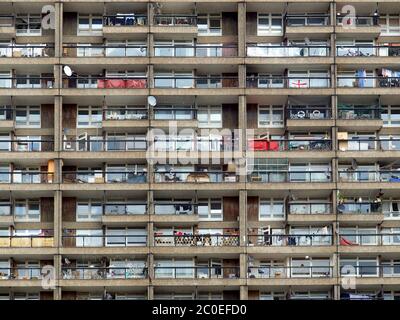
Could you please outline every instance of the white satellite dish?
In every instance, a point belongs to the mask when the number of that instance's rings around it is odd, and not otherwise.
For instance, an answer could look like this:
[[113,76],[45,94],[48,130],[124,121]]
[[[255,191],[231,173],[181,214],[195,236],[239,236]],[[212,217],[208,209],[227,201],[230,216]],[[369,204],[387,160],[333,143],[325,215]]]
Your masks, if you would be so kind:
[[73,72],[72,73],[72,69],[68,66],[66,64],[63,68],[64,73],[69,77],[71,76]]
[[148,99],[147,100],[149,105],[152,107],[156,106],[157,102],[156,98],[153,96],[148,96]]

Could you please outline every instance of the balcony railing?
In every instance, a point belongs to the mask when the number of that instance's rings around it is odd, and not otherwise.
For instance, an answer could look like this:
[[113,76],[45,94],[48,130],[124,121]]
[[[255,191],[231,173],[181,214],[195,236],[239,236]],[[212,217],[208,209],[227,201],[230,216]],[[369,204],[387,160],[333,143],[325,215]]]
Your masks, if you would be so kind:
[[13,77],[0,77],[0,88],[16,89],[37,89],[54,88],[54,77],[31,76],[26,77],[26,76],[23,77],[19,76]]
[[197,246],[201,247],[208,246],[239,246],[239,235],[225,234],[212,234],[196,235],[190,234],[160,235],[155,232],[154,236],[155,246]]
[[76,235],[64,234],[62,237],[64,247],[117,247],[140,246],[147,246],[147,234],[139,235],[134,235],[136,234],[128,235],[123,234],[101,235]]
[[331,140],[325,139],[319,139],[312,138],[305,140],[292,139],[272,140],[250,140],[248,143],[248,150],[261,151],[297,151],[301,150],[314,151],[327,151],[332,150],[332,145]]
[[17,170],[9,172],[0,171],[0,183],[22,183],[31,184],[50,183],[54,183],[54,173],[46,171],[28,171]]
[[34,139],[28,140],[19,139],[13,140],[0,140],[0,151],[23,152],[27,152],[54,151],[54,141],[52,140],[43,139],[33,140]]
[[126,14],[108,15],[104,15],[103,18],[103,26],[110,26],[114,27],[125,26],[131,27],[138,26],[142,26],[147,25],[147,15],[145,14],[140,14],[128,13]]
[[247,44],[247,56],[250,57],[325,57],[329,56],[330,52],[330,46],[306,45],[269,45],[251,44]]
[[158,14],[154,16],[154,25],[163,26],[197,26],[197,16],[195,15],[190,15],[184,14],[180,15],[176,14],[171,15],[163,14]]
[[10,106],[3,106],[1,107],[0,108],[0,121],[5,121],[14,120],[15,118],[15,108],[13,108]]
[[239,182],[239,177],[234,173],[229,172],[213,171],[180,171],[176,171],[160,172],[154,172],[154,182],[159,183],[230,183]]
[[362,88],[393,88],[400,87],[400,77],[394,77],[372,76],[368,76],[364,77],[354,76],[350,77],[346,76],[337,76],[337,86],[341,88],[345,87]]
[[42,269],[37,267],[15,267],[11,268],[0,268],[0,281],[3,280],[35,280],[42,279]]
[[338,213],[343,214],[377,214],[382,213],[382,204],[378,202],[372,202],[374,203],[368,202],[359,202],[355,203],[342,203],[337,206]]
[[63,88],[95,89],[142,89],[147,88],[147,77],[119,77],[87,76],[72,76],[68,78],[63,78]]
[[353,277],[400,277],[400,264],[396,264],[390,265],[391,264],[383,265],[354,265],[354,263],[347,265],[344,261],[344,265],[340,266],[340,273],[342,277],[350,276]]
[[400,170],[344,170],[340,170],[338,173],[340,182],[385,182],[396,183],[400,182]]
[[162,76],[154,75],[154,88],[177,88],[181,89],[190,88],[197,88],[201,89],[206,88],[206,89],[217,88],[238,88],[238,76],[199,76],[195,77],[191,76],[178,76],[174,77],[168,76]]
[[159,151],[188,151],[211,152],[230,151],[239,150],[239,141],[236,139],[232,139],[229,137],[224,137],[216,139],[212,139],[200,137],[195,138],[191,137],[164,137],[155,137],[153,147],[152,145],[152,150],[156,152]]
[[124,108],[116,107],[110,107],[110,106],[103,109],[103,120],[142,120],[148,119],[148,108],[144,107],[128,107]]
[[400,44],[394,43],[387,45],[337,45],[336,50],[336,55],[340,57],[369,57],[374,56],[389,57],[400,56]]
[[332,207],[330,203],[318,202],[297,202],[295,203],[289,203],[289,214],[294,214],[292,215],[301,214],[299,215],[308,214],[328,214],[332,213]]
[[30,235],[23,236],[0,236],[0,247],[22,247],[26,248],[39,247],[54,247],[54,236]]
[[143,203],[138,202],[118,203],[107,202],[104,206],[104,215],[107,216],[111,216],[132,215],[141,215],[146,214],[148,210],[147,207],[147,203],[143,202]]
[[154,210],[156,215],[197,215],[198,213],[198,204],[196,204],[188,202],[173,202],[169,203],[161,202],[155,202],[154,205]]
[[330,78],[326,76],[318,77],[303,77],[289,76],[291,77],[283,76],[247,76],[247,88],[294,88],[298,89],[315,88],[330,88]]
[[226,267],[220,266],[210,267],[204,266],[182,267],[167,267],[155,266],[154,268],[155,278],[158,279],[225,279],[238,279],[240,274],[240,267]]
[[125,138],[127,139],[111,139],[113,138],[103,139],[68,139],[63,141],[64,149],[66,151],[82,151],[86,152],[117,151],[141,151],[146,150],[147,146],[147,142],[145,137],[141,138],[135,139]]
[[286,26],[291,27],[317,26],[325,26],[329,25],[330,18],[330,14],[311,14],[305,15],[287,14],[285,17],[286,22]]
[[237,51],[237,45],[198,45],[200,44],[192,45],[177,45],[173,46],[165,45],[159,45],[155,44],[154,47],[154,55],[157,57],[236,57],[238,52]]
[[381,116],[382,108],[376,107],[377,106],[365,107],[354,107],[342,105],[338,105],[338,117],[339,119],[348,120],[380,120]]
[[265,279],[282,278],[282,279],[289,278],[329,278],[333,276],[333,267],[324,265],[318,266],[265,266],[262,265],[258,266],[249,266],[248,271],[247,278]]
[[362,245],[400,245],[400,233],[382,233],[378,234],[373,232],[369,233],[355,233],[339,232],[339,243],[341,246]]
[[248,182],[267,182],[271,183],[292,182],[298,182],[302,183],[307,182],[307,183],[314,182],[331,182],[332,178],[332,175],[330,171],[319,171],[317,170],[315,171],[259,171],[248,174]]
[[63,55],[66,57],[124,57],[147,57],[147,44],[139,45],[135,44],[119,45],[114,45],[110,44],[104,45],[95,44],[91,45],[73,44],[63,44]]
[[332,115],[331,108],[326,106],[320,106],[298,107],[290,107],[290,106],[286,108],[286,115],[288,120],[322,120],[331,119]]
[[329,246],[333,244],[333,234],[287,234],[289,235],[281,234],[273,234],[275,235],[267,234],[248,233],[248,246]]
[[28,58],[35,57],[54,57],[54,45],[30,45],[12,44],[7,45],[0,45],[0,57],[21,57],[25,58],[30,57]]
[[123,171],[97,171],[87,170],[85,171],[63,171],[62,175],[63,183],[125,183],[132,184],[147,183],[147,172],[139,172],[131,171],[133,172]]
[[146,267],[63,267],[62,270],[62,276],[64,280],[103,280],[126,279],[144,279],[148,277],[148,271]]
[[378,26],[379,24],[379,16],[358,16],[354,17],[346,15],[344,16],[337,16],[336,18],[336,22],[338,26],[349,27],[356,27],[354,26],[361,27],[367,27]]
[[[400,139],[363,139],[362,138],[358,139],[339,140],[340,151],[368,151],[372,150],[391,151],[396,151],[400,150]],[[344,145],[348,145],[345,149]]]
[[0,27],[14,27],[15,25],[15,16],[13,15],[0,15]]
[[194,107],[161,107],[163,106],[157,107],[157,106],[153,108],[153,119],[156,120],[193,120],[197,119],[197,109]]

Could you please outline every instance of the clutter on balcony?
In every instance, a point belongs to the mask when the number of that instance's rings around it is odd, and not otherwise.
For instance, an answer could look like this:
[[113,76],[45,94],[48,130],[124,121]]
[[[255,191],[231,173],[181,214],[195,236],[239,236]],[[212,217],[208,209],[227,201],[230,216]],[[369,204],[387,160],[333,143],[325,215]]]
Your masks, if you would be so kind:
[[105,89],[114,88],[146,88],[147,84],[147,80],[145,79],[98,79],[97,82],[97,88],[102,88],[100,89],[107,88]]

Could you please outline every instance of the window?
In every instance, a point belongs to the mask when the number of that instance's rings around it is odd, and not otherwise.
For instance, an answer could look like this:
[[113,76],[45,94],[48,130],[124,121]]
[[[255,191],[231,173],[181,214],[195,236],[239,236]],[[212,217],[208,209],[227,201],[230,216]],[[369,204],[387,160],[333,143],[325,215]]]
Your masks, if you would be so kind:
[[11,170],[9,165],[0,165],[0,183],[10,183],[11,179]]
[[398,260],[388,260],[386,261],[382,261],[381,265],[383,266],[383,272],[382,272],[384,277],[399,277],[400,275],[400,261]]
[[86,44],[81,43],[77,44],[77,57],[101,57],[104,55],[103,50],[98,44]]
[[286,294],[283,292],[260,292],[259,300],[286,300]]
[[16,31],[17,36],[40,36],[41,34],[41,28],[42,16],[39,14],[17,14],[15,23]]
[[400,33],[400,16],[397,14],[381,14],[379,18],[379,24],[381,27],[381,31],[382,35],[399,35]]
[[211,198],[209,199],[199,199],[198,204],[198,212],[199,220],[202,221],[221,221],[223,220],[223,216],[222,199]]
[[198,31],[199,35],[222,35],[222,18],[221,14],[199,14],[197,17],[197,23]]
[[147,210],[147,206],[144,202],[146,201],[139,202],[141,201],[129,200],[107,200],[105,204],[104,213],[104,214],[109,215],[127,215],[146,214]]
[[383,106],[381,114],[381,118],[383,121],[383,125],[388,127],[393,126],[397,126],[396,127],[400,126],[400,106],[392,105],[394,106],[389,105],[387,106]]
[[15,221],[34,221],[39,222],[40,220],[40,203],[39,201],[31,200],[16,200],[14,210]]
[[290,231],[290,235],[295,236],[291,239],[292,241],[292,245],[308,246],[331,245],[332,243],[332,235],[330,226],[320,227],[316,227],[308,226],[306,227],[291,227]]
[[13,172],[13,182],[16,183],[41,183],[41,180],[40,167],[27,167],[23,168],[19,167],[16,167]]
[[270,14],[258,14],[257,21],[257,35],[261,36],[264,35],[277,34],[279,35],[283,33],[283,29],[282,26],[283,22],[282,15],[280,14],[274,14],[268,13]]
[[0,280],[5,280],[9,279],[10,275],[10,261],[6,260],[0,260]]
[[96,88],[98,87],[99,77],[98,75],[82,75],[84,74],[80,75],[78,79],[77,78],[77,83],[76,87],[79,88]]
[[291,277],[327,277],[331,276],[330,261],[329,259],[318,259],[314,258],[306,259],[294,259],[294,257],[291,261],[290,271],[291,269]]
[[0,216],[7,216],[11,215],[11,204],[10,200],[0,200]]
[[102,34],[103,22],[102,16],[98,15],[94,15],[90,14],[91,15],[78,15],[78,35],[100,35]]
[[173,259],[169,260],[158,260],[155,264],[155,277],[158,278],[194,278],[194,273],[195,269],[193,260],[178,260]]
[[293,164],[290,164],[289,172],[290,174],[290,182],[327,182],[331,180],[330,164],[323,164],[305,163],[303,164],[297,163]]
[[340,233],[341,241],[345,240],[347,242],[354,243],[352,244],[367,245],[376,245],[378,240],[376,228],[361,228],[356,226],[356,227],[349,228],[351,227],[346,227],[340,228]]
[[93,127],[97,128],[101,127],[102,123],[102,109],[101,107],[93,106],[78,106],[77,125],[78,128]]
[[[260,88],[283,88],[284,86],[284,76],[279,74],[261,73],[258,74],[257,83],[257,87]],[[253,87],[253,82],[252,77],[251,75],[249,78],[249,86]]]
[[156,41],[154,46],[154,50],[155,56],[167,56],[174,57],[172,56],[181,57],[190,57],[194,56],[194,54],[193,41],[173,40],[169,40],[171,41]]
[[259,207],[259,220],[283,220],[285,216],[285,209],[284,200],[282,199],[275,199],[271,198],[269,199],[264,199],[260,200]]
[[88,200],[86,201],[78,201],[76,207],[76,220],[79,221],[97,221],[101,220],[102,213],[103,209],[101,201],[92,200]]
[[284,123],[283,106],[278,105],[260,106],[262,105],[258,106],[258,126],[261,127],[283,127]]
[[16,123],[16,127],[19,127],[40,128],[41,124],[41,115],[40,106],[16,106],[16,117],[15,121]]
[[113,57],[124,57],[124,56],[128,57],[147,56],[147,45],[145,42],[135,41],[125,40],[127,41],[107,41],[106,56]]
[[340,270],[342,276],[359,276],[363,277],[368,276],[378,276],[378,266],[377,259],[356,258],[352,259],[342,258],[340,261]]
[[307,291],[306,291],[293,291],[291,296],[290,297],[291,300],[326,300],[330,299],[330,293],[328,292]]
[[154,86],[157,88],[193,88],[193,73],[191,72],[177,72],[174,71],[170,72],[159,72],[155,74],[154,79]]
[[161,105],[154,108],[153,109],[154,115],[154,119],[157,120],[192,120],[194,117],[195,111],[193,107],[189,105]]
[[11,144],[10,139],[11,141],[10,134],[0,134],[0,151],[11,151]]
[[[35,75],[29,74],[31,75],[23,74],[25,75],[19,74],[16,79],[16,87],[19,88],[41,88],[41,76],[39,75]],[[48,87],[50,88],[51,87],[51,83]]]
[[200,106],[199,105],[197,114],[198,124],[199,128],[222,128],[223,123],[222,122],[222,106],[214,106],[208,105],[210,106]]
[[385,245],[400,245],[400,228],[383,228],[381,232],[383,236],[382,239],[382,244]]
[[107,151],[117,151],[121,150],[125,151],[136,150],[145,150],[147,145],[146,140],[146,136],[142,135],[119,134],[107,134]]
[[317,70],[313,71],[307,70],[309,71],[289,71],[289,80],[288,78],[290,88],[324,88],[329,87],[329,72],[324,70]]
[[11,88],[12,86],[12,79],[11,72],[9,71],[0,71],[0,88]]
[[106,233],[106,246],[142,246],[147,244],[147,233],[146,229],[121,228],[107,228]]
[[385,216],[385,219],[391,218],[394,219],[398,219],[400,216],[400,199],[386,199],[382,201],[382,210]]
[[19,136],[14,138],[16,139],[15,146],[15,151],[41,151],[41,136]]
[[103,230],[99,229],[91,229],[89,230],[76,230],[76,247],[102,247],[103,245]]
[[17,271],[16,269],[17,279],[32,279],[34,278],[39,279],[41,278],[41,274],[40,263],[38,262],[33,262],[28,261],[21,263],[17,263],[16,265]]
[[28,292],[30,293],[14,293],[14,300],[40,300],[40,293]]

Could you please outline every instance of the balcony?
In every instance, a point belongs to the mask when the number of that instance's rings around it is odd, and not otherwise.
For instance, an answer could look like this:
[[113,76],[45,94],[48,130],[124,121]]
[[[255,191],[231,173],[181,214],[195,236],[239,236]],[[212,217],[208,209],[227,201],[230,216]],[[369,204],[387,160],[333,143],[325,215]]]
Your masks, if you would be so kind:
[[168,267],[154,266],[155,279],[210,279],[214,280],[219,279],[239,279],[240,269],[239,267],[231,267],[217,266],[213,267],[203,266],[196,266],[190,267],[184,266]]
[[200,247],[207,247],[214,246],[212,247],[231,246],[239,246],[239,237],[238,233],[232,234],[233,233],[227,234],[201,234],[196,235],[192,234],[185,234],[178,232],[172,235],[167,235],[159,234],[155,231],[154,238],[155,246],[177,246]]
[[297,279],[306,278],[306,279],[313,278],[333,278],[333,267],[328,265],[314,266],[276,266],[260,265],[258,266],[249,266],[247,276],[248,279],[289,279],[293,278]]
[[126,137],[125,139],[117,138],[100,139],[91,137],[86,138],[88,139],[68,139],[63,141],[64,151],[96,152],[103,152],[108,151],[112,152],[131,151],[145,151],[147,147],[147,142],[145,137],[140,137],[134,138]]
[[146,267],[117,267],[112,266],[108,267],[62,267],[62,279],[65,280],[121,280],[145,279],[148,278],[148,271]]
[[15,109],[10,106],[4,106],[0,107],[0,132],[7,132],[7,133],[13,130],[14,128],[15,113]]
[[[50,247],[54,247],[54,237],[49,235],[28,235],[24,236],[0,236],[0,248],[29,248]],[[52,230],[48,231],[42,233],[47,234],[52,233]]]
[[239,182],[239,177],[236,173],[232,172],[212,171],[183,171],[177,170],[175,171],[171,170],[168,172],[154,172],[154,182],[157,183],[228,183],[234,183]]
[[103,117],[102,126],[103,130],[114,132],[119,132],[124,133],[135,128],[135,130],[139,130],[143,128],[143,130],[147,129],[149,125],[149,110],[144,106],[134,106],[118,107],[108,106],[103,109]]
[[356,137],[356,138],[345,140],[339,139],[339,147],[340,151],[369,151],[373,150],[378,151],[400,151],[400,139],[378,139],[370,138],[372,139],[364,138],[360,138]]
[[181,14],[183,15],[175,14],[156,14],[154,17],[153,24],[152,28],[154,33],[163,33],[184,34],[189,35],[196,36],[198,32],[197,21],[197,16],[195,15]]
[[122,34],[126,36],[140,33],[142,34],[148,32],[148,21],[147,14],[140,13],[140,14],[129,13],[123,14],[114,15],[103,15],[103,35],[109,38],[117,37]]
[[142,184],[147,182],[147,173],[143,171],[144,172],[135,172],[134,170],[130,172],[126,171],[110,171],[112,170],[106,171],[83,170],[81,171],[63,171],[62,175],[63,183],[70,184],[131,184]]
[[338,219],[340,222],[360,224],[364,223],[368,224],[369,223],[377,224],[382,222],[384,219],[384,215],[382,209],[382,203],[378,202],[346,202],[338,204],[337,209],[339,215]]
[[155,73],[154,80],[154,88],[162,89],[163,88],[190,89],[211,89],[234,88],[239,88],[238,76],[217,76],[219,75],[211,76],[179,76],[175,77],[167,76],[160,76]]
[[333,32],[333,28],[330,24],[330,14],[320,14],[316,13],[314,14],[301,15],[299,14],[287,14],[285,18],[285,34],[287,37],[294,38],[302,37],[311,35],[321,37],[325,36],[328,37],[329,33]]
[[[339,89],[341,94],[348,94],[357,92],[357,94],[372,94],[380,92],[382,89],[387,90],[393,90],[400,87],[400,76],[397,75],[398,72],[393,72],[390,74],[396,74],[396,76],[337,76],[337,86]],[[357,88],[360,90],[356,91],[353,89],[349,90],[346,88]],[[377,88],[381,90],[372,90],[372,88]]]
[[164,222],[179,221],[179,223],[187,223],[191,224],[198,223],[199,219],[198,213],[199,205],[190,201],[185,202],[173,201],[163,201],[159,200],[154,202],[154,216],[151,218],[156,222]]
[[287,218],[288,222],[293,223],[313,223],[317,221],[320,222],[333,222],[336,218],[332,210],[332,204],[328,202],[306,202],[296,201],[288,204],[288,214]]
[[63,78],[63,88],[93,89],[143,89],[147,88],[147,77],[119,77],[87,76],[73,76],[69,78]]
[[[154,44],[154,57],[173,57],[188,58],[193,57],[200,58],[204,57],[213,58],[228,58],[237,57],[237,45],[219,44],[213,45],[209,44],[181,45],[160,45]],[[177,59],[176,63],[180,63],[179,59]],[[207,64],[211,61],[207,60]],[[199,62],[200,60],[195,61]]]
[[254,43],[256,44],[247,44],[247,57],[271,57],[269,58],[278,57],[313,57],[314,59],[318,57],[330,57],[330,46],[306,45],[288,45],[282,44],[274,45],[265,45]]
[[339,13],[336,18],[336,32],[344,36],[348,36],[350,37],[367,35],[369,37],[379,37],[381,32],[381,28],[379,25],[379,15],[368,16],[364,16],[360,15],[354,17],[347,14],[343,16]]
[[355,264],[342,265],[340,269],[340,275],[343,277],[356,277],[358,285],[382,285],[382,282],[389,284],[398,284],[399,282],[400,275],[399,269],[400,265],[396,264],[392,265],[388,264],[382,264],[378,265],[375,263],[368,262],[363,265],[353,265]]
[[[63,56],[66,58],[99,58],[103,57],[114,58],[137,57],[147,57],[147,45],[148,44],[144,43],[141,45],[136,44],[118,45],[109,44],[105,45],[95,44],[90,45],[78,44],[63,44]],[[105,62],[112,63],[112,59],[109,59]],[[143,63],[144,60],[140,60],[137,62]],[[91,61],[87,60],[88,64]]]
[[37,170],[33,171],[21,170],[16,170],[7,172],[5,171],[0,171],[0,184],[42,184],[49,183],[49,184],[54,182],[54,172],[46,171],[41,171]]
[[0,38],[3,39],[7,39],[14,38],[16,35],[15,22],[15,16],[13,15],[0,15]]
[[[342,232],[342,230],[339,234],[339,242],[340,246],[400,246],[400,233],[378,233],[374,232],[368,233],[362,233]],[[379,253],[382,254],[382,252]]]
[[400,170],[349,170],[339,169],[338,175],[339,177],[339,182],[344,182],[348,183],[349,182],[354,183],[352,182],[367,183],[373,182],[392,183],[396,183],[400,182]]
[[19,280],[17,281],[26,280],[41,280],[42,278],[42,268],[36,267],[15,267],[13,268],[0,268],[0,281],[5,280]]
[[48,45],[50,44],[42,45],[32,45],[10,44],[8,45],[0,45],[0,57],[3,58],[43,58],[54,57],[54,45]]
[[157,153],[158,152],[179,152],[198,151],[200,156],[202,151],[207,153],[212,152],[239,151],[239,143],[238,139],[233,139],[229,136],[218,137],[212,138],[199,136],[195,137],[191,136],[155,136],[150,151]]
[[54,150],[54,141],[45,139],[31,139],[27,140],[23,139],[19,139],[16,136],[17,140],[6,140],[0,139],[0,152],[38,152],[49,152]]
[[165,127],[169,127],[171,121],[176,121],[176,125],[179,127],[198,128],[197,113],[197,108],[194,106],[168,106],[163,106],[161,105],[153,107],[152,119],[151,122],[152,126],[159,128]]
[[74,230],[71,232],[65,232],[62,236],[63,246],[67,248],[99,248],[110,247],[111,252],[118,247],[138,247],[147,246],[147,234],[140,234],[142,235],[135,234],[128,235],[121,233],[120,235],[116,234],[111,234],[103,235],[105,234],[92,235],[86,234],[78,235],[74,234]]
[[268,183],[285,183],[289,182],[294,183],[327,183],[332,181],[332,175],[330,170],[326,171],[282,171],[276,170],[278,171],[259,171],[248,174],[247,182]]
[[248,233],[248,241],[247,246],[269,246],[276,247],[299,246],[332,246],[333,242],[334,235],[330,234],[268,234]]
[[327,106],[317,106],[290,106],[286,107],[286,126],[288,130],[310,130],[310,128],[317,130],[322,130],[327,129],[335,125],[333,120],[331,107]]
[[327,139],[318,139],[311,137],[305,140],[297,139],[289,139],[273,140],[257,139],[248,141],[248,150],[255,151],[328,151],[332,150],[332,145],[331,140]]
[[[400,46],[396,43],[392,43],[388,45],[337,45],[336,52],[337,57],[360,57],[364,58],[383,57],[398,57],[400,54]],[[347,60],[341,59],[339,63],[347,63]],[[352,59],[348,59],[352,63],[356,62]],[[372,59],[364,60],[361,61],[369,61]]]
[[42,76],[19,76],[13,77],[0,77],[0,89],[50,89],[54,88],[54,77],[50,76],[46,77]]
[[302,89],[313,89],[330,88],[330,79],[328,76],[314,77],[280,76],[247,76],[247,89],[257,88],[280,89],[278,90],[287,89],[297,90]]

